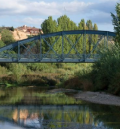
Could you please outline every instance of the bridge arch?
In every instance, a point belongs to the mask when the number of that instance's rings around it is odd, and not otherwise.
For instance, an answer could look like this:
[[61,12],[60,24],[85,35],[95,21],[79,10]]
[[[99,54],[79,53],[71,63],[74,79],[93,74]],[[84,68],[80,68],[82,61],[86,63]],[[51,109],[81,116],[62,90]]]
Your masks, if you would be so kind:
[[[69,31],[63,31],[46,34],[43,34],[36,36],[23,40],[18,41],[7,46],[0,48],[0,62],[35,62],[74,62],[95,62],[98,58],[99,55],[97,51],[101,49],[105,49],[111,41],[111,43],[114,43],[113,38],[115,37],[115,33],[113,32],[106,31],[88,30],[73,30]],[[65,52],[65,48],[67,44],[69,46]],[[95,36],[97,36],[96,40],[93,41],[93,40]],[[74,37],[74,43],[72,37]],[[59,45],[60,47],[57,46]],[[47,50],[42,50],[45,49]]]

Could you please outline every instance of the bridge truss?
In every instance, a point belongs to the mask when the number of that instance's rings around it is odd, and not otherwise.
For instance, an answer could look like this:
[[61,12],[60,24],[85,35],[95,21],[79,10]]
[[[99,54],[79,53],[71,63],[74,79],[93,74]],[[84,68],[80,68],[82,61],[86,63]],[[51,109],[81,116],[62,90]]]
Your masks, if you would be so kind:
[[[87,122],[87,124],[93,124],[94,118],[93,114],[88,112],[89,110],[90,109],[82,105],[81,107],[76,105],[71,105],[73,106],[68,105],[54,106],[47,106],[43,105],[41,106],[4,106],[0,108],[1,112],[2,111],[0,115],[0,120],[3,121],[8,122],[15,125],[15,124],[19,127],[21,127],[25,129],[61,129],[78,129],[84,127],[84,123]],[[26,119],[21,119],[20,116],[20,112],[27,110],[30,114],[33,113],[33,114],[35,113],[39,114],[38,120],[36,123],[33,117],[33,119],[29,119],[29,121],[28,125],[23,122]],[[16,119],[16,123],[10,118],[8,118],[8,114],[14,113],[13,114],[13,116],[15,111],[17,112]],[[38,126],[39,125],[41,126]]]
[[106,31],[85,30],[74,30],[72,31],[64,31],[47,34],[44,34],[36,36],[23,40],[21,40],[7,46],[0,48],[0,62],[22,62],[20,63],[29,62],[34,62],[32,63],[39,62],[65,62],[73,63],[78,62],[94,62],[98,59],[99,59],[99,51],[107,48],[109,44],[114,44],[113,38],[115,37],[115,33]]

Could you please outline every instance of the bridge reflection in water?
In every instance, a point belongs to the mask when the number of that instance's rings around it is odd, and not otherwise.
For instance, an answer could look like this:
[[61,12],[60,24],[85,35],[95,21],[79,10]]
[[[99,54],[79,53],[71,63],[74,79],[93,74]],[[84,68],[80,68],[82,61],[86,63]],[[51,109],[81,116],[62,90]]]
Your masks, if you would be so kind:
[[[98,58],[99,60],[99,53],[101,50],[105,50],[108,46],[110,44],[114,44],[114,42],[113,38],[115,37],[115,33],[106,31],[85,30],[74,30],[72,31],[64,31],[47,34],[44,34],[19,41],[4,47],[0,48],[0,62],[34,62],[32,63],[39,62],[69,62],[95,62]],[[74,38],[74,42],[73,40]]]
[[67,105],[65,106],[16,106],[8,106],[0,107],[0,112],[3,112],[1,113],[0,114],[0,120],[9,122],[20,127],[27,129],[27,128],[44,129],[79,129],[86,124],[88,124],[88,127],[92,127],[91,128],[96,126],[99,127],[99,126],[103,128],[101,129],[104,129],[103,123],[94,119],[93,111],[92,113],[88,107],[84,105],[78,106],[77,105],[71,106]]

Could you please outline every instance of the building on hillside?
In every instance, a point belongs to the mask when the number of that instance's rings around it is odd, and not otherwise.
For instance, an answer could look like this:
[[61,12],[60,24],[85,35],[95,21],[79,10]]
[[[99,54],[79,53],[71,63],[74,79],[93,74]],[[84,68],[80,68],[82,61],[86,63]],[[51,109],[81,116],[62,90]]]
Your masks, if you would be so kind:
[[33,27],[29,27],[25,25],[22,26],[17,28],[16,29],[23,32],[24,32],[28,35],[37,35],[40,34],[38,33],[43,34],[43,31],[41,29]]

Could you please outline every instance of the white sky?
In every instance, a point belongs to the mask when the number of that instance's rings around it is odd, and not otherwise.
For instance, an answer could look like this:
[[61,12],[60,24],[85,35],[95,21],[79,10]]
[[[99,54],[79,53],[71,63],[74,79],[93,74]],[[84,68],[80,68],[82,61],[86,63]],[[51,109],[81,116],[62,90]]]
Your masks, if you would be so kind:
[[113,27],[112,23],[111,12],[115,14],[115,6],[119,0],[73,0],[0,0],[0,26],[11,26],[16,27],[24,25],[39,27],[40,28],[41,23],[50,16],[52,16],[55,20],[62,15],[66,14],[69,18],[77,24],[79,23],[81,19],[85,19],[85,21],[90,20],[92,20],[93,23],[97,23],[99,30],[113,31]]

